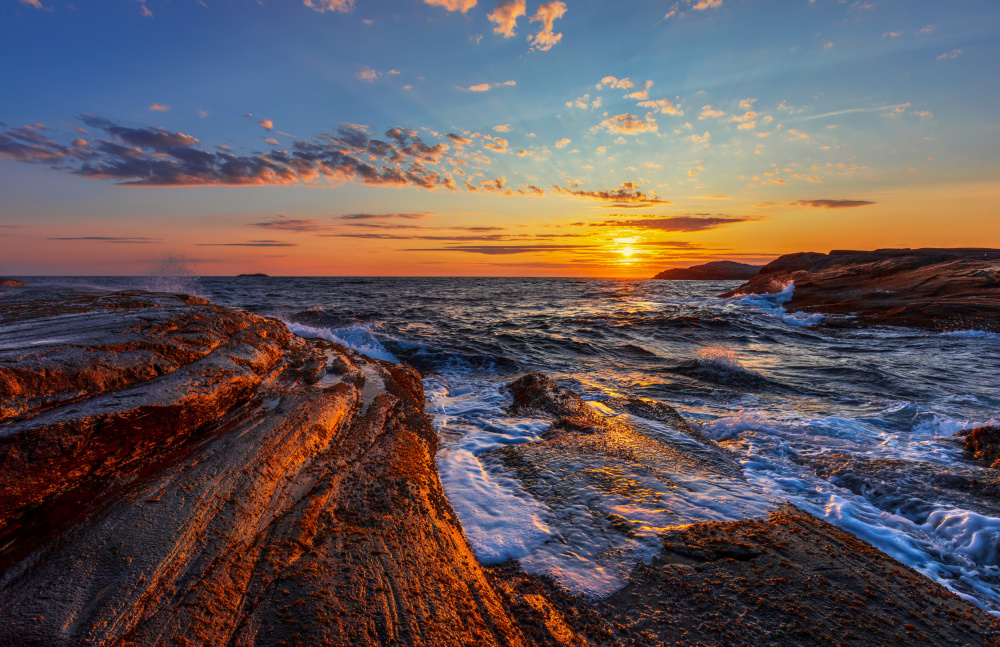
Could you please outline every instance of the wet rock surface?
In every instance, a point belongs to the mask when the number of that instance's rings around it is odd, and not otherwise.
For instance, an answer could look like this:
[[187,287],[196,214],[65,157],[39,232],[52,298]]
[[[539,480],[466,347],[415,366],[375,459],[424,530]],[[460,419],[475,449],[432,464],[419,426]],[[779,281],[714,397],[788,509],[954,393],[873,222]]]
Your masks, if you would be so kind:
[[[29,288],[18,295],[0,295],[0,591],[1,645],[605,645],[990,644],[993,619],[856,538],[795,509],[781,508],[763,520],[706,523],[648,533],[630,517],[603,514],[598,520],[614,538],[655,538],[655,556],[622,575],[625,587],[601,601],[572,595],[546,578],[526,574],[514,563],[485,569],[476,561],[440,484],[434,458],[439,442],[425,413],[421,377],[410,367],[374,360],[326,340],[296,338],[281,322],[184,295],[100,292]],[[735,457],[690,427],[673,409],[659,402],[623,398],[607,401],[601,413],[537,373],[511,384],[512,413],[550,416],[554,426],[542,441],[496,451],[539,496],[587,507],[586,488],[650,499],[677,488],[745,488]],[[658,427],[643,427],[629,417],[637,415]]]
[[693,266],[686,268],[672,268],[658,273],[653,279],[670,280],[747,280],[755,276],[762,266],[752,265],[730,261],[715,261]]
[[780,292],[793,282],[795,287],[791,298],[784,306],[789,310],[840,315],[854,315],[854,320],[826,322],[843,325],[893,325],[925,328],[937,331],[970,330],[1000,331],[1000,249],[884,249],[872,251],[834,251],[828,254],[800,253],[783,256],[763,267],[758,274],[743,285],[720,296],[727,297],[744,294],[768,294]]
[[973,454],[977,460],[981,461],[995,469],[1000,469],[1000,426],[996,425],[982,427],[961,433],[965,437],[964,444],[965,449]]
[[[696,524],[664,533],[662,553],[654,562],[636,567],[627,586],[604,600],[589,602],[565,596],[549,582],[527,577],[510,566],[491,568],[491,577],[518,617],[528,618],[536,629],[535,645],[567,645],[561,636],[573,635],[583,645],[721,645],[744,646],[857,645],[994,645],[999,636],[995,619],[860,540],[792,506],[783,506],[764,519],[737,522]],[[542,598],[559,612],[555,619],[549,609],[533,603]]]
[[0,277],[0,287],[19,287],[26,286],[26,283],[15,279]]
[[420,376],[407,367],[371,360],[327,341],[296,338],[278,321],[180,296],[125,293],[98,295],[65,293],[0,304],[5,424],[0,429],[3,564],[0,568],[1,645],[252,645],[525,644],[469,549],[438,481],[433,458],[438,441],[424,413]]

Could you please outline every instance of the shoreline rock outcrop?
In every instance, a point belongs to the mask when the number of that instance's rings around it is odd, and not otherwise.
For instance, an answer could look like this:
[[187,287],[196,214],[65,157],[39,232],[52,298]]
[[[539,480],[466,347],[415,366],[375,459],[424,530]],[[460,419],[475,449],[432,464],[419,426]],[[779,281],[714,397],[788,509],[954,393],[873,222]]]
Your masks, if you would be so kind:
[[0,287],[20,287],[27,286],[27,283],[23,282],[19,280],[0,277]]
[[652,279],[669,280],[747,280],[755,276],[762,266],[753,265],[729,261],[715,261],[686,268],[670,268],[659,273]]
[[[725,644],[825,645],[830,635],[847,644],[984,644],[997,627],[993,618],[847,533],[793,508],[781,508],[764,520],[698,524],[664,534],[660,558],[634,568],[624,589],[601,601],[571,595],[545,578],[526,574],[514,563],[486,568],[477,563],[441,485],[434,459],[439,441],[426,413],[420,374],[410,367],[371,359],[329,341],[296,337],[279,321],[183,295],[29,288],[17,295],[0,295],[0,622],[0,644],[21,646],[328,645],[492,645]],[[632,399],[608,400],[607,407],[661,421],[681,434],[667,457],[648,439],[598,413],[544,376],[532,375],[514,383],[512,412],[542,412],[559,422],[546,440],[510,454],[524,466],[545,467],[546,454],[569,446],[613,456],[640,469],[652,459],[739,479],[739,466],[726,451],[699,434],[666,404]]]
[[969,330],[1000,331],[1000,250],[992,249],[883,249],[872,251],[853,251],[837,250],[824,254],[810,252],[785,255],[766,265],[748,282],[719,296],[728,297],[746,294],[774,294],[794,283],[794,292],[785,306],[787,310],[855,316],[850,322],[839,321],[839,325],[890,325],[924,328],[937,331]]

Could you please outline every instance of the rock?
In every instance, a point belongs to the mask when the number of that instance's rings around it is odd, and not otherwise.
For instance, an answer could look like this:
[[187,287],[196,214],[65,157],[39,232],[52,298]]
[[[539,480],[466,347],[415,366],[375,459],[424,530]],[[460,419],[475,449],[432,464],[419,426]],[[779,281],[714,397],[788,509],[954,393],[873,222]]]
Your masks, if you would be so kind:
[[0,287],[13,287],[26,286],[26,283],[18,280],[0,277]]
[[692,266],[687,268],[673,268],[665,270],[653,277],[654,279],[675,280],[747,280],[755,276],[762,266],[752,265],[729,261],[714,261],[705,264]]
[[434,461],[438,438],[425,414],[420,375],[408,367],[372,360],[330,342],[294,337],[279,321],[176,296],[124,293],[101,296],[64,293],[28,302],[0,301],[0,371],[5,422],[0,431],[0,604],[4,610],[0,645],[321,644],[359,645],[526,644],[473,556],[441,488]]
[[758,274],[745,284],[719,296],[728,297],[744,294],[769,294],[779,292],[794,283],[791,299],[784,305],[788,310],[840,315],[854,315],[853,325],[893,325],[925,328],[937,331],[966,330],[1000,331],[1000,249],[882,249],[869,252],[834,250],[830,254],[800,253],[783,256],[763,267]]
[[[520,622],[547,628],[559,623],[592,645],[760,645],[785,647],[839,645],[866,647],[873,645],[993,645],[999,636],[997,620],[850,534],[787,504],[764,519],[696,524],[665,532],[662,552],[654,562],[636,567],[627,586],[604,600],[592,601],[569,597],[549,582],[525,575],[508,565],[489,569],[491,578]],[[554,601],[560,613],[557,619],[535,604],[539,600]],[[554,645],[543,637],[534,644]]]
[[966,437],[964,445],[966,450],[974,454],[976,459],[982,461],[994,469],[1000,469],[1000,425],[994,425],[977,428],[969,431],[959,432]]
[[253,278],[264,277],[269,277],[269,275],[262,273],[248,273],[246,274],[241,274],[237,275],[238,279],[240,277],[249,277]]

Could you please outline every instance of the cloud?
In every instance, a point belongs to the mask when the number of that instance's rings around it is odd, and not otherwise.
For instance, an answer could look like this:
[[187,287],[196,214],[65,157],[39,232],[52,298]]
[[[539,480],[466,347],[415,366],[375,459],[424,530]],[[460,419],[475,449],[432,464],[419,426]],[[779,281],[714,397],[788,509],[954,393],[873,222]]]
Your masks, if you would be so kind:
[[791,203],[791,205],[815,208],[833,209],[852,208],[867,206],[875,203],[870,201],[842,199],[816,199],[814,200],[801,200]]
[[492,128],[495,132],[499,132],[506,133],[510,131],[511,125],[509,124],[499,124]]
[[563,33],[554,33],[553,28],[554,21],[566,14],[567,5],[560,0],[553,0],[540,6],[535,14],[530,18],[530,22],[542,22],[542,29],[533,37],[529,36],[528,40],[534,50],[547,51],[561,40]]
[[605,76],[595,87],[599,90],[607,87],[617,89],[629,89],[634,87],[634,83],[628,78],[619,79],[613,76]]
[[257,124],[269,131],[273,130],[274,126],[273,121],[265,119],[257,122]]
[[374,220],[397,219],[405,219],[407,220],[422,219],[435,214],[432,212],[421,212],[417,213],[397,213],[379,214],[359,213],[336,216],[333,218],[343,220]]
[[[690,6],[692,10],[702,11],[712,8],[718,8],[722,6],[723,0],[684,0],[685,3]],[[673,5],[665,15],[664,20],[676,17],[680,17],[686,15],[685,11],[681,9],[681,3],[679,2]]]
[[148,109],[151,111],[161,112],[165,112],[170,110],[170,105],[162,105],[154,102],[154,103],[150,105]]
[[693,134],[687,138],[698,147],[706,147],[710,146],[711,137],[710,132],[706,131],[703,135]]
[[112,243],[121,244],[142,244],[161,243],[161,239],[142,237],[116,237],[94,236],[85,236],[83,237],[51,237],[47,240],[70,241],[91,241]]
[[949,52],[941,55],[936,58],[939,60],[954,59],[958,57],[962,54],[963,50],[959,49],[956,49]]
[[674,105],[670,100],[664,99],[655,100],[639,101],[638,106],[652,109],[663,114],[668,114],[672,115],[683,116],[684,112]]
[[311,8],[316,11],[322,13],[327,11],[345,13],[351,13],[354,9],[354,0],[304,0],[303,4],[307,7]]
[[258,223],[251,223],[247,226],[252,226],[272,230],[277,230],[297,232],[309,232],[322,231],[331,229],[331,225],[325,225],[319,221],[310,219],[290,219],[283,216],[278,216],[272,220]]
[[568,146],[571,142],[569,138],[564,138],[555,143],[555,147],[558,149],[566,148],[564,147]]
[[356,77],[361,80],[368,82],[374,82],[379,77],[381,73],[370,67],[365,65],[363,65],[360,70],[356,73]]
[[45,8],[39,0],[20,0],[21,4],[27,5],[40,10]]
[[464,14],[470,9],[476,6],[478,0],[424,0],[425,4],[432,6],[439,6],[450,12],[458,11]]
[[724,111],[719,110],[715,110],[709,105],[704,105],[698,119],[714,118],[718,118],[727,115]]
[[516,81],[512,80],[510,80],[503,82],[499,82],[491,84],[485,83],[469,86],[471,87],[466,88],[458,86],[462,91],[479,92],[485,92],[493,88],[504,86],[516,86]]
[[222,247],[294,247],[299,245],[296,243],[290,243],[273,240],[251,240],[246,242],[226,243],[198,243],[197,246]]
[[633,182],[624,182],[619,189],[598,191],[587,191],[561,187],[553,185],[555,192],[559,194],[602,201],[615,202],[625,204],[645,205],[660,204],[671,204],[671,201],[661,200],[655,195],[648,195],[638,190],[638,185]]
[[454,251],[490,255],[505,255],[560,251],[567,251],[583,249],[596,249],[600,247],[592,245],[557,245],[535,244],[533,245],[482,245],[454,246],[435,248],[423,248],[407,249],[401,251]]
[[649,217],[631,220],[610,220],[592,223],[588,226],[597,227],[626,227],[671,232],[695,232],[715,229],[730,224],[762,220],[758,217],[722,216],[711,217],[695,216],[683,216],[657,217]]
[[482,137],[486,142],[483,147],[498,153],[507,153],[509,141],[500,137],[495,137],[488,135],[483,135]]
[[632,114],[625,113],[601,121],[598,128],[606,128],[610,133],[627,134],[637,134],[645,132],[655,132],[658,128],[656,122],[651,113],[647,113],[645,121]]
[[935,24],[929,24],[922,28],[915,33],[918,35],[925,35],[933,33],[935,29]]
[[160,128],[130,128],[101,117],[84,114],[81,118],[89,128],[104,131],[106,138],[90,137],[85,148],[63,144],[47,136],[38,127],[28,126],[0,132],[0,157],[31,163],[43,163],[90,178],[109,179],[132,186],[281,185],[336,185],[349,182],[386,186],[457,190],[454,182],[446,173],[433,171],[430,166],[444,164],[451,168],[470,161],[449,154],[450,146],[443,143],[431,145],[424,143],[415,131],[395,127],[385,133],[388,141],[375,139],[365,125],[341,124],[336,133],[293,142],[289,149],[238,155],[224,146],[211,153],[198,147],[199,141],[194,137]]
[[516,35],[515,31],[517,18],[526,16],[526,0],[506,0],[497,4],[493,12],[487,15],[488,19],[495,24],[494,33],[501,34],[506,38],[510,38]]
[[838,116],[844,114],[859,113],[876,112],[891,113],[900,111],[910,107],[911,103],[905,103],[886,106],[871,107],[865,108],[853,108],[824,113],[816,115],[807,116],[799,118],[800,121],[806,121],[834,116]]

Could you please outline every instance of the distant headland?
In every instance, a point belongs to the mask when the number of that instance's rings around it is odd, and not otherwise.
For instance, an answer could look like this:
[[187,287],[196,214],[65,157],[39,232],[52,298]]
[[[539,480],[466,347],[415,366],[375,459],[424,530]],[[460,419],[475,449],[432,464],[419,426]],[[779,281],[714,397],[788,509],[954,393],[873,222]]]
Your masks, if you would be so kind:
[[269,275],[264,273],[246,273],[237,275],[237,278],[244,277],[248,278],[252,278],[269,277]]
[[653,277],[654,279],[671,280],[747,280],[755,276],[762,266],[752,265],[730,261],[716,261],[685,268],[673,268],[665,270]]

